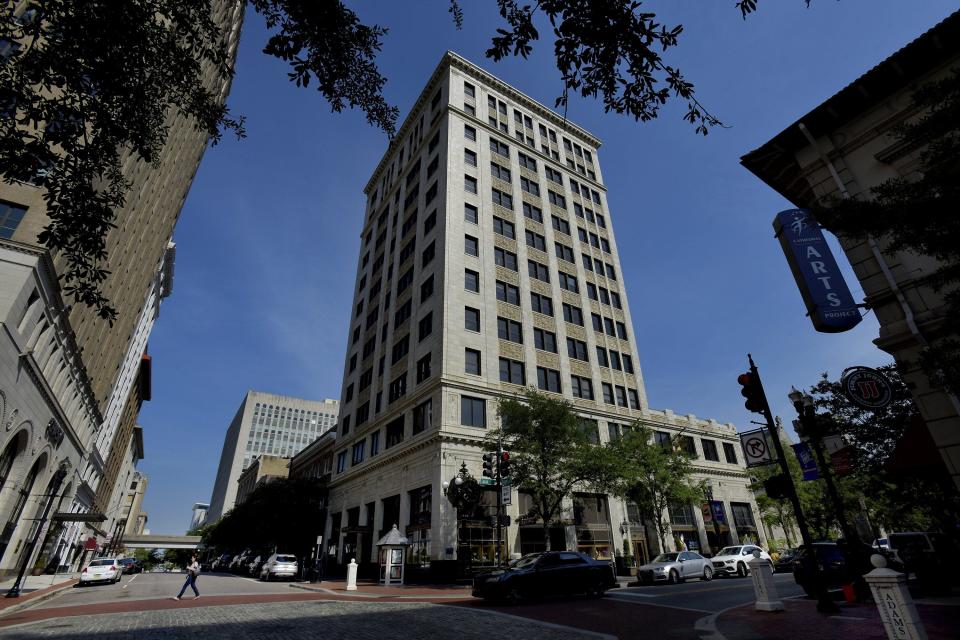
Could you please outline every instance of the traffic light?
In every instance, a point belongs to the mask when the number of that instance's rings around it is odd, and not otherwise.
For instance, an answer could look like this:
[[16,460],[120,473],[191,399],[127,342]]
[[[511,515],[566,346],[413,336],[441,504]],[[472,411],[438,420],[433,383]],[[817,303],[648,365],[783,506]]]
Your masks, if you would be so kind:
[[496,457],[495,453],[488,452],[483,454],[483,467],[482,476],[490,478],[495,478],[495,474],[494,465]]
[[747,372],[739,375],[737,379],[738,383],[742,386],[741,393],[746,400],[744,404],[745,408],[752,412],[763,413],[766,405],[766,401],[764,391],[758,377],[751,373]]
[[502,478],[510,476],[511,469],[510,466],[510,453],[507,451],[502,451],[500,455],[500,477]]
[[789,486],[790,480],[788,476],[784,474],[779,474],[770,477],[763,482],[764,489],[768,497],[775,499],[786,499],[789,495]]

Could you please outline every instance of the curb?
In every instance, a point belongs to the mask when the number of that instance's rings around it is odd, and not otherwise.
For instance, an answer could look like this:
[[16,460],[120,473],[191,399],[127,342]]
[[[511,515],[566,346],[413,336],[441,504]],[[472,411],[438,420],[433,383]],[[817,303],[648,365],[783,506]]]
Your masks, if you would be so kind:
[[17,602],[0,609],[0,619],[14,613],[30,608],[54,597],[64,590],[72,587],[79,582],[77,579],[71,579],[67,581],[47,588],[41,593],[35,595],[31,594]]

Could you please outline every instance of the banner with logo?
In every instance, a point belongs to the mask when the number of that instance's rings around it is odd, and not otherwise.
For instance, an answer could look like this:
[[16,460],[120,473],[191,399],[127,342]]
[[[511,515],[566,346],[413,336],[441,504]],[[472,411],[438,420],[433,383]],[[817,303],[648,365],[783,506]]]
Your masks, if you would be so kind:
[[724,525],[727,524],[725,514],[724,505],[722,501],[713,500],[709,502],[713,519],[716,523]]
[[807,481],[819,479],[820,477],[815,458],[807,442],[803,442],[791,445],[796,455],[803,474],[803,480]]

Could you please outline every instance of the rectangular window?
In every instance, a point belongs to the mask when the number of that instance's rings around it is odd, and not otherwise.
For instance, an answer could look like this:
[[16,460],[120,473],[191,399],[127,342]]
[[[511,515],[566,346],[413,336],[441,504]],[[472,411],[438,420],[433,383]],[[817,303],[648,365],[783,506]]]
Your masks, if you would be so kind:
[[617,292],[611,291],[610,293],[612,306],[617,309],[622,309],[622,306],[620,296]]
[[623,386],[617,385],[615,388],[616,394],[617,404],[622,407],[627,407],[627,403],[626,390]]
[[566,201],[564,196],[556,193],[551,190],[548,190],[548,199],[550,203],[560,208],[566,209]]
[[545,169],[547,179],[558,184],[563,185],[563,177],[561,172],[555,170],[548,166],[546,166]]
[[469,307],[465,307],[465,330],[480,332],[480,313],[479,309]]
[[486,422],[485,399],[477,398],[467,396],[461,396],[461,425],[482,428],[486,428]]
[[523,212],[524,216],[539,223],[543,223],[543,217],[541,209],[532,205],[528,203],[523,203]]
[[727,463],[734,464],[738,464],[738,461],[735,449],[732,443],[723,442],[723,447],[725,458]]
[[423,303],[433,295],[434,291],[434,278],[432,274],[430,277],[421,284],[420,293],[420,302]]
[[500,378],[501,382],[505,382],[518,385],[525,385],[525,375],[523,362],[512,360],[505,358],[499,358]]
[[552,225],[554,229],[558,231],[567,235],[570,235],[570,227],[568,222],[554,215],[552,218]]
[[479,245],[478,238],[468,235],[464,235],[464,250],[467,255],[475,256],[479,256]]
[[347,457],[348,453],[345,449],[337,454],[337,459],[336,472],[339,474],[346,470],[347,466]]
[[495,263],[499,266],[504,267],[513,271],[518,271],[517,255],[514,253],[496,246],[494,250],[495,256]]
[[543,367],[537,367],[538,385],[539,389],[557,393],[562,393],[560,382],[560,375],[559,371],[554,370]]
[[370,435],[370,457],[376,456],[379,452],[380,446],[380,432],[381,431],[377,430]]
[[621,355],[623,370],[627,373],[632,374],[634,373],[634,369],[631,356],[625,353]]
[[431,366],[432,354],[428,354],[417,361],[417,382],[418,384],[429,378],[431,374]]
[[392,348],[392,353],[391,364],[395,364],[404,357],[406,356],[409,351],[409,335],[402,338],[395,343]]
[[475,88],[472,84],[464,83],[464,92],[467,97],[474,98],[475,96]]
[[603,318],[604,322],[605,332],[607,335],[614,336],[616,335],[614,329],[614,323],[612,319],[607,317]]
[[473,151],[465,148],[464,153],[464,161],[466,165],[477,167],[477,154]]
[[617,321],[616,324],[616,334],[619,339],[624,340],[628,340],[626,328],[625,323]]
[[598,362],[601,367],[609,367],[609,363],[607,355],[607,350],[601,346],[597,346],[596,350]]
[[637,390],[633,389],[628,390],[630,404],[630,408],[637,410],[640,408],[639,403],[639,396]]
[[477,179],[468,175],[464,175],[464,187],[467,192],[477,194]]
[[603,401],[607,404],[614,405],[615,403],[613,393],[613,387],[610,383],[602,382],[601,384],[603,397]]
[[569,247],[558,242],[555,242],[555,251],[556,257],[567,262],[574,263],[574,254],[572,248]]
[[494,232],[507,238],[511,239],[515,239],[515,225],[512,223],[495,216],[493,218],[493,226]]
[[613,350],[609,351],[610,362],[611,368],[621,371],[622,369],[619,352]]
[[681,450],[690,455],[696,457],[697,453],[695,443],[693,437],[684,435],[678,435],[678,444]]
[[363,461],[366,447],[366,440],[362,439],[354,444],[352,448],[352,455],[351,464],[355,466]]
[[496,163],[491,162],[491,175],[495,178],[497,178],[506,182],[511,182],[511,174],[510,170]]
[[0,201],[0,237],[8,239],[12,237],[24,217],[27,210],[26,208],[9,202]]
[[518,158],[520,166],[525,168],[531,171],[537,171],[537,164],[535,159],[531,158],[526,155],[522,153],[518,153]]
[[397,279],[397,294],[398,296],[408,287],[412,284],[414,277],[414,268],[412,267]]
[[584,326],[582,310],[578,307],[563,302],[563,315],[565,321],[580,326]]
[[513,210],[513,202],[512,195],[501,191],[497,189],[492,189],[492,197],[493,203],[504,207]]
[[497,321],[498,325],[498,338],[504,340],[523,344],[523,338],[522,323],[501,317],[498,317]]
[[478,224],[478,210],[476,206],[469,204],[465,204],[465,213],[464,215],[465,221],[469,222],[473,224]]
[[585,342],[568,337],[567,340],[568,356],[571,358],[584,361],[588,361],[587,350],[587,346]]
[[593,400],[594,398],[592,385],[592,381],[588,378],[572,375],[571,377],[572,393],[575,397],[584,399]]
[[427,337],[432,333],[432,312],[429,313],[420,320],[418,326],[418,342],[421,341]]
[[549,272],[547,266],[532,260],[528,260],[528,273],[530,277],[549,283]]
[[465,268],[465,289],[471,291],[479,293],[479,273]]
[[435,257],[435,243],[431,242],[422,252],[422,258],[421,262],[423,267],[427,266]]
[[522,190],[536,197],[540,197],[540,189],[538,183],[530,180],[525,177],[520,177],[520,185]]
[[705,439],[701,439],[701,442],[705,459],[712,461],[719,461],[719,456],[715,440]]
[[436,226],[436,222],[437,216],[436,209],[424,220],[424,236]]
[[577,278],[573,275],[567,274],[561,271],[562,272],[558,272],[560,287],[573,293],[579,293]]
[[496,296],[498,300],[520,306],[520,293],[518,287],[501,281],[496,281]]
[[404,439],[405,431],[404,417],[401,416],[387,424],[386,429],[386,439],[385,448],[389,449],[394,446],[401,443]]
[[425,206],[431,202],[436,196],[438,192],[438,183],[434,182],[428,189],[425,195],[424,202]]
[[490,147],[491,151],[506,158],[509,158],[509,146],[491,137],[490,140]]
[[475,375],[481,375],[481,356],[480,351],[467,348],[465,351],[465,373]]
[[666,432],[660,431],[654,431],[654,443],[664,449],[670,450],[672,448],[670,434]]
[[526,230],[525,233],[526,244],[531,247],[545,252],[545,237],[530,230]]
[[428,399],[414,408],[413,415],[413,424],[412,433],[415,435],[432,428],[432,399]]
[[465,124],[464,129],[464,135],[466,139],[476,141],[476,129],[473,127]]
[[535,328],[534,331],[535,347],[540,350],[557,353],[557,343],[555,333],[539,328]]
[[551,298],[537,293],[531,292],[531,306],[533,311],[539,313],[550,316],[554,315],[552,302]]
[[598,300],[598,295],[596,286],[592,282],[587,282],[587,292],[588,298],[595,301]]

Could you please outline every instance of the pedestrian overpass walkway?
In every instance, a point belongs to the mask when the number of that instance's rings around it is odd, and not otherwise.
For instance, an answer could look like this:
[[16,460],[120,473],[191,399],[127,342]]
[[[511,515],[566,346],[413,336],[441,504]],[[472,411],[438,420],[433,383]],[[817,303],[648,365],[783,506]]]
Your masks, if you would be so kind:
[[152,549],[158,548],[167,549],[196,549],[201,541],[201,537],[194,535],[179,535],[152,534],[148,535],[125,535],[122,539],[122,545],[129,549],[133,548]]

